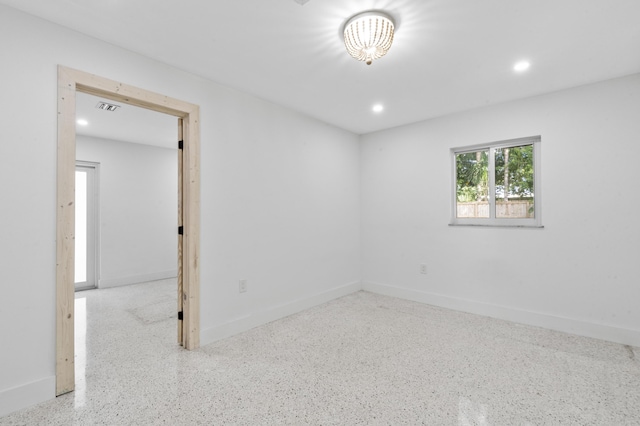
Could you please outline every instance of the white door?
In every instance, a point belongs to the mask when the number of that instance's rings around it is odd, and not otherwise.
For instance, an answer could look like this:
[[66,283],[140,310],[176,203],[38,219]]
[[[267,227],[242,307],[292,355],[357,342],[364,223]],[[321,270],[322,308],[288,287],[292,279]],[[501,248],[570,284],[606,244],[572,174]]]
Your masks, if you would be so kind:
[[75,291],[96,288],[98,271],[98,186],[97,173],[99,164],[95,163],[76,161],[75,183]]

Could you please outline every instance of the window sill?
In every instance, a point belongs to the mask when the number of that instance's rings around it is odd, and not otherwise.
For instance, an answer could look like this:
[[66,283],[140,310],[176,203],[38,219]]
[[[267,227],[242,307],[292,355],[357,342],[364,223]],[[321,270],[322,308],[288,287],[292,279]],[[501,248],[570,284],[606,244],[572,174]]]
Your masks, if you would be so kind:
[[487,224],[455,223],[449,223],[448,226],[455,227],[474,227],[497,228],[528,228],[541,229],[545,227],[542,225],[538,225],[516,224],[512,225],[506,224]]

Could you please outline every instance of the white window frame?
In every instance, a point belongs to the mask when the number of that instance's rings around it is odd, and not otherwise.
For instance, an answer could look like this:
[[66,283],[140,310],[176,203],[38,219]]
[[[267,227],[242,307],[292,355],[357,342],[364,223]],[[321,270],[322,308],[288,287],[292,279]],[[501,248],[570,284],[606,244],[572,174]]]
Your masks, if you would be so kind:
[[74,282],[75,291],[92,289],[99,287],[100,271],[100,206],[99,202],[100,198],[100,163],[86,161],[76,160],[76,171],[83,169],[88,172],[87,181],[88,190],[87,195],[87,220],[88,224],[87,231],[87,242],[88,246],[87,257],[87,278],[84,283]]
[[[450,225],[507,227],[542,227],[541,214],[542,197],[541,184],[541,136],[528,137],[455,148],[450,148],[452,169],[451,198],[451,218]],[[496,209],[495,190],[495,149],[502,148],[516,147],[525,145],[533,145],[534,171],[534,218],[495,218]],[[457,218],[457,178],[456,155],[480,151],[489,151],[488,160],[489,193],[488,197],[490,214],[489,218]]]

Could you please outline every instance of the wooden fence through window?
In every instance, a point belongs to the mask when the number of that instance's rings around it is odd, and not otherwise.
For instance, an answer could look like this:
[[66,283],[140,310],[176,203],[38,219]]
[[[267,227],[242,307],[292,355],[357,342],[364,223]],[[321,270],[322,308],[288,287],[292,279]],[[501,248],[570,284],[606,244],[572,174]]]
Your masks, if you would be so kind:
[[[523,200],[521,201],[498,201],[496,204],[496,218],[534,218],[534,200]],[[489,218],[489,202],[457,202],[457,218]]]

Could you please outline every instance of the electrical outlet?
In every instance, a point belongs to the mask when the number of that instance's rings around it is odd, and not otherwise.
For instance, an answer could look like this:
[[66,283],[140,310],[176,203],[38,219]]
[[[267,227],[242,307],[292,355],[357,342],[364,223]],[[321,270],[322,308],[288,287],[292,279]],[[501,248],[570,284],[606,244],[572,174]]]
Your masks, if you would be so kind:
[[240,280],[239,283],[239,293],[242,293],[247,292],[247,280]]
[[427,267],[426,263],[422,263],[421,265],[420,263],[420,273],[423,274],[427,274]]

